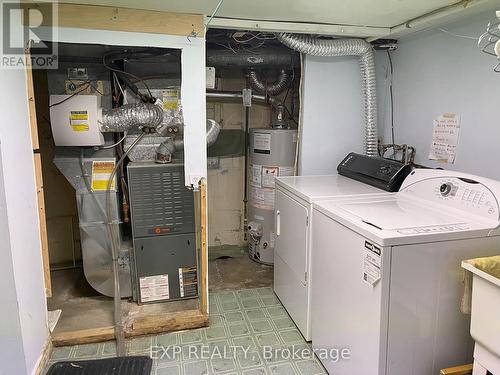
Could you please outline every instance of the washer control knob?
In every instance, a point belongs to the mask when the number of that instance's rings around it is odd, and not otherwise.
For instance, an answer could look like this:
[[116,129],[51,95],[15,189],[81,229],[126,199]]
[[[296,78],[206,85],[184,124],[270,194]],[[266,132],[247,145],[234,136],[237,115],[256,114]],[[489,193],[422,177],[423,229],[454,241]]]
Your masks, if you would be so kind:
[[443,183],[440,187],[440,191],[441,195],[445,197],[449,195],[452,190],[453,185],[449,183]]

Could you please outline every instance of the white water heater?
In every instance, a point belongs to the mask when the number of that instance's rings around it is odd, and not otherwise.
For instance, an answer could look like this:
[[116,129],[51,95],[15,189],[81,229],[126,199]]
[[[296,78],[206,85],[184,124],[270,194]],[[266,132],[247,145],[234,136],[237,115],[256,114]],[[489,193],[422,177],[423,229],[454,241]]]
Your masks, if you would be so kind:
[[279,176],[290,176],[295,174],[294,168],[297,139],[297,131],[292,129],[272,128],[250,130],[248,188],[249,193],[248,208],[248,222],[249,256],[255,261],[267,264],[273,264],[274,260],[275,228],[274,217],[275,184],[274,179]]

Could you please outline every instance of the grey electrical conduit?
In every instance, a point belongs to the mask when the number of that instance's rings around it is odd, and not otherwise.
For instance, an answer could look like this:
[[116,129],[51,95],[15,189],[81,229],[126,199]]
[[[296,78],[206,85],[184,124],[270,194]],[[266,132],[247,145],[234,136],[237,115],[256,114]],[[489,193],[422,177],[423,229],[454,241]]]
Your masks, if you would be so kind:
[[365,153],[370,156],[378,156],[377,106],[375,64],[374,59],[374,52],[371,44],[362,39],[321,39],[307,35],[299,34],[279,33],[276,38],[283,44],[290,48],[307,55],[320,56],[358,56],[360,66],[364,105],[365,127]]

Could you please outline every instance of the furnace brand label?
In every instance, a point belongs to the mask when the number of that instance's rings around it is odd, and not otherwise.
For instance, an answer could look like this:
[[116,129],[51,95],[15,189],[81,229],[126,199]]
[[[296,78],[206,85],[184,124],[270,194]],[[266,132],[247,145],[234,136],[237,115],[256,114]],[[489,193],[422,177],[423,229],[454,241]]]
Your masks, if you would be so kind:
[[367,241],[365,241],[364,251],[363,256],[363,281],[369,285],[373,287],[380,280],[381,276],[381,249],[378,247]]
[[[108,183],[111,176],[112,172],[115,167],[115,160],[111,160],[107,161],[92,161],[92,181],[91,185],[92,191],[106,191],[107,189]],[[116,178],[114,178],[111,184],[111,190],[115,190],[115,182]]]
[[142,303],[150,302],[169,299],[169,288],[168,273],[163,275],[158,275],[154,276],[142,277],[139,279],[140,289],[140,299]]

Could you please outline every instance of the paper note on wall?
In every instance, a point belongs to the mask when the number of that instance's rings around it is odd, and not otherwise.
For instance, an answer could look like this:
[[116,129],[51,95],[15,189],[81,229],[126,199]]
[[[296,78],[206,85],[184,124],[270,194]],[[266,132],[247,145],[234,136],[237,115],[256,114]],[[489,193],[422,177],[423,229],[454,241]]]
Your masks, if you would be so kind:
[[446,113],[434,119],[433,135],[429,155],[429,159],[447,163],[454,163],[456,156],[456,151],[458,143],[461,122],[459,115],[452,113]]

